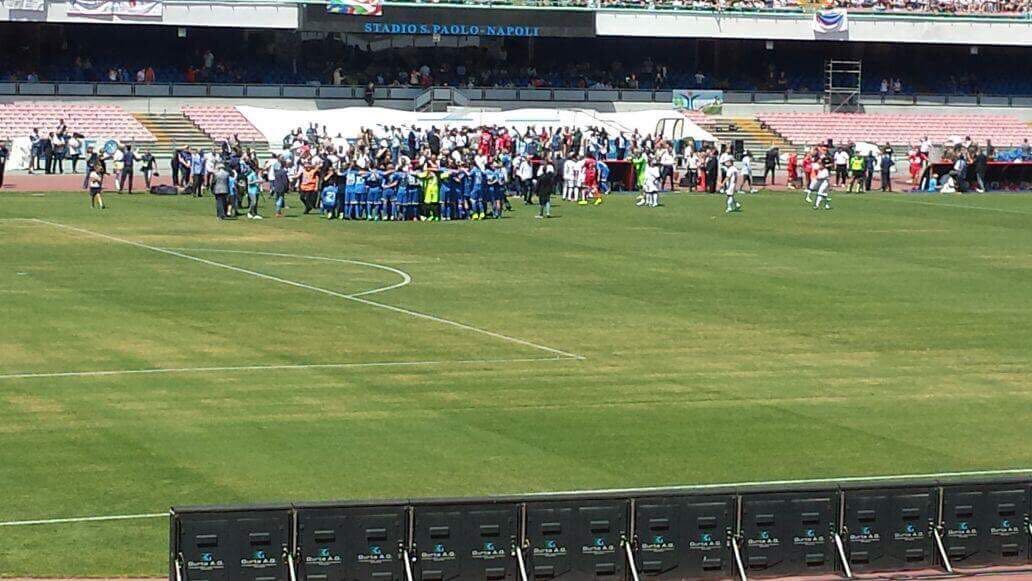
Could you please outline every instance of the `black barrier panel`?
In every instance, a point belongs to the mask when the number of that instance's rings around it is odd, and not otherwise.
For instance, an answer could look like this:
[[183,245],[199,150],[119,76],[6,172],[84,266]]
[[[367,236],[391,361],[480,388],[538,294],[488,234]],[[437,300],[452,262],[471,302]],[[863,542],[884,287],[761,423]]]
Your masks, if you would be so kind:
[[741,528],[744,565],[755,575],[789,575],[831,571],[835,567],[833,539],[838,502],[837,492],[811,492],[748,495],[742,496],[742,513]]
[[574,581],[600,579],[623,579],[626,573],[626,561],[621,541],[627,534],[629,500],[601,500],[585,499],[581,501],[534,502],[527,505],[525,535],[529,545],[527,564],[529,579],[558,579]]
[[931,567],[934,550],[931,527],[935,520],[938,506],[938,494],[936,489],[909,489],[858,490],[845,492],[844,532],[843,539],[850,564],[855,571],[884,571]]
[[414,576],[423,581],[475,580],[490,581],[512,581],[518,574],[513,550],[518,544],[519,504],[511,504],[455,505],[431,505],[414,507],[413,545],[412,550],[416,558]]
[[175,514],[175,530],[177,534],[177,556],[184,581],[283,581],[287,579],[286,553],[290,545],[290,511],[286,508],[263,510],[214,512],[186,512]]
[[404,562],[401,550],[407,539],[407,514],[405,506],[374,506],[331,507],[321,506],[301,507],[297,508],[297,566],[300,579],[310,581],[399,581],[404,578]]
[[733,559],[729,542],[734,525],[735,501],[733,495],[721,496],[687,496],[637,499],[635,506],[636,563],[639,573],[651,579],[680,579],[730,576]]
[[1029,514],[1029,483],[1012,485],[984,486],[952,486],[943,488],[942,526],[945,550],[952,564],[959,567],[985,565],[999,565],[1027,563],[1029,559],[1029,539],[1026,522]]

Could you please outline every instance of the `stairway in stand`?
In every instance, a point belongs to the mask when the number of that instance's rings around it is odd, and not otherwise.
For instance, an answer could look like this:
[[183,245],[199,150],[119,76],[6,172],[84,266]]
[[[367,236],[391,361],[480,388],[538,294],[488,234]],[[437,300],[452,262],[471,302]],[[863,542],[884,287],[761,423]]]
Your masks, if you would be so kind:
[[778,147],[781,153],[785,155],[794,150],[798,152],[799,148],[789,142],[768,128],[762,126],[760,122],[751,117],[727,117],[721,116],[713,118],[714,125],[710,130],[722,143],[726,143],[730,146],[736,140],[741,139],[744,143],[744,147],[752,153],[754,159],[761,165],[766,151],[773,147]]
[[[150,146],[151,154],[160,159],[166,159],[170,157],[174,147],[189,146],[193,149],[210,149],[214,146],[213,140],[194,123],[181,113],[133,113],[134,117],[156,137],[157,143]],[[270,155],[268,144],[264,142],[258,143],[243,143],[244,147],[252,147],[262,160]]]

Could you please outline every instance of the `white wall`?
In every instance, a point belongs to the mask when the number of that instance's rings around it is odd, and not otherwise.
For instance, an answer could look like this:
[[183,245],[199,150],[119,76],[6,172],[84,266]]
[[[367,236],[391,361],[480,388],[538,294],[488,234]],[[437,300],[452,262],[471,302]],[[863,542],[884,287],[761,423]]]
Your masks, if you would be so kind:
[[692,14],[694,13],[600,11],[596,18],[597,33],[601,36],[659,37],[682,38],[721,38],[882,42],[1032,46],[1032,20],[977,21],[960,18],[894,18],[890,15],[865,15],[849,14],[849,31],[833,35],[818,35],[811,29],[812,16],[783,14],[775,15]]
[[239,28],[295,29],[299,26],[298,5],[291,3],[278,4],[266,3],[249,3],[245,0],[237,2],[192,3],[168,1],[164,2],[164,13],[161,18],[103,17],[92,17],[68,14],[69,2],[47,1],[45,10],[40,12],[12,10],[0,5],[0,21],[32,21],[56,23],[70,23],[151,24],[172,26],[234,27]]

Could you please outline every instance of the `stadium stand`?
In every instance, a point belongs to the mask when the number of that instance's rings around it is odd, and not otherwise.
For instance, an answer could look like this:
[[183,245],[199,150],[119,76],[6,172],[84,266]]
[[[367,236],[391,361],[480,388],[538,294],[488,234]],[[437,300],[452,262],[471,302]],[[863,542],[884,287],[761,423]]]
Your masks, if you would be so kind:
[[41,133],[52,132],[62,119],[70,131],[82,134],[88,137],[111,137],[134,142],[153,142],[157,139],[139,122],[120,107],[111,105],[72,104],[61,102],[17,102],[8,104],[0,104],[0,139],[9,139],[28,136],[34,128],[39,128]]
[[265,141],[265,136],[254,127],[236,108],[227,106],[186,106],[181,109],[184,115],[210,137],[214,140],[221,140],[228,139],[236,135],[242,142],[254,142]]
[[760,113],[757,118],[764,126],[796,145],[814,144],[831,139],[837,143],[864,142],[899,145],[918,143],[926,136],[936,143],[942,143],[953,138],[971,137],[974,141],[983,143],[990,139],[996,146],[1009,146],[1021,144],[1023,139],[1032,138],[1032,128],[1018,118],[1001,116],[957,115],[925,115],[911,114],[889,115],[879,114],[789,113]]

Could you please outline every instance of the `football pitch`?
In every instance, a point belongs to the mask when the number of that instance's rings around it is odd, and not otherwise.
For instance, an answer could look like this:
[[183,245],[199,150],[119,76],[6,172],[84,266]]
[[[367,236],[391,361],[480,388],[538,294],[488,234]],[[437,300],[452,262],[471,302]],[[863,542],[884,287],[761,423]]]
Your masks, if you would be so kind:
[[340,223],[309,216],[217,223],[211,199],[105,195],[109,210],[91,212],[85,194],[3,194],[0,202],[0,576],[161,575],[166,570],[167,518],[12,525],[15,521],[163,513],[170,505],[469,495],[707,483],[1019,469],[1032,465],[1032,195],[837,195],[833,211],[812,211],[797,193],[745,196],[743,213],[724,216],[722,196],[668,195],[661,209],[636,209],[630,196],[613,196],[601,207],[558,206],[553,220],[538,220],[517,200],[505,220],[468,223]]

